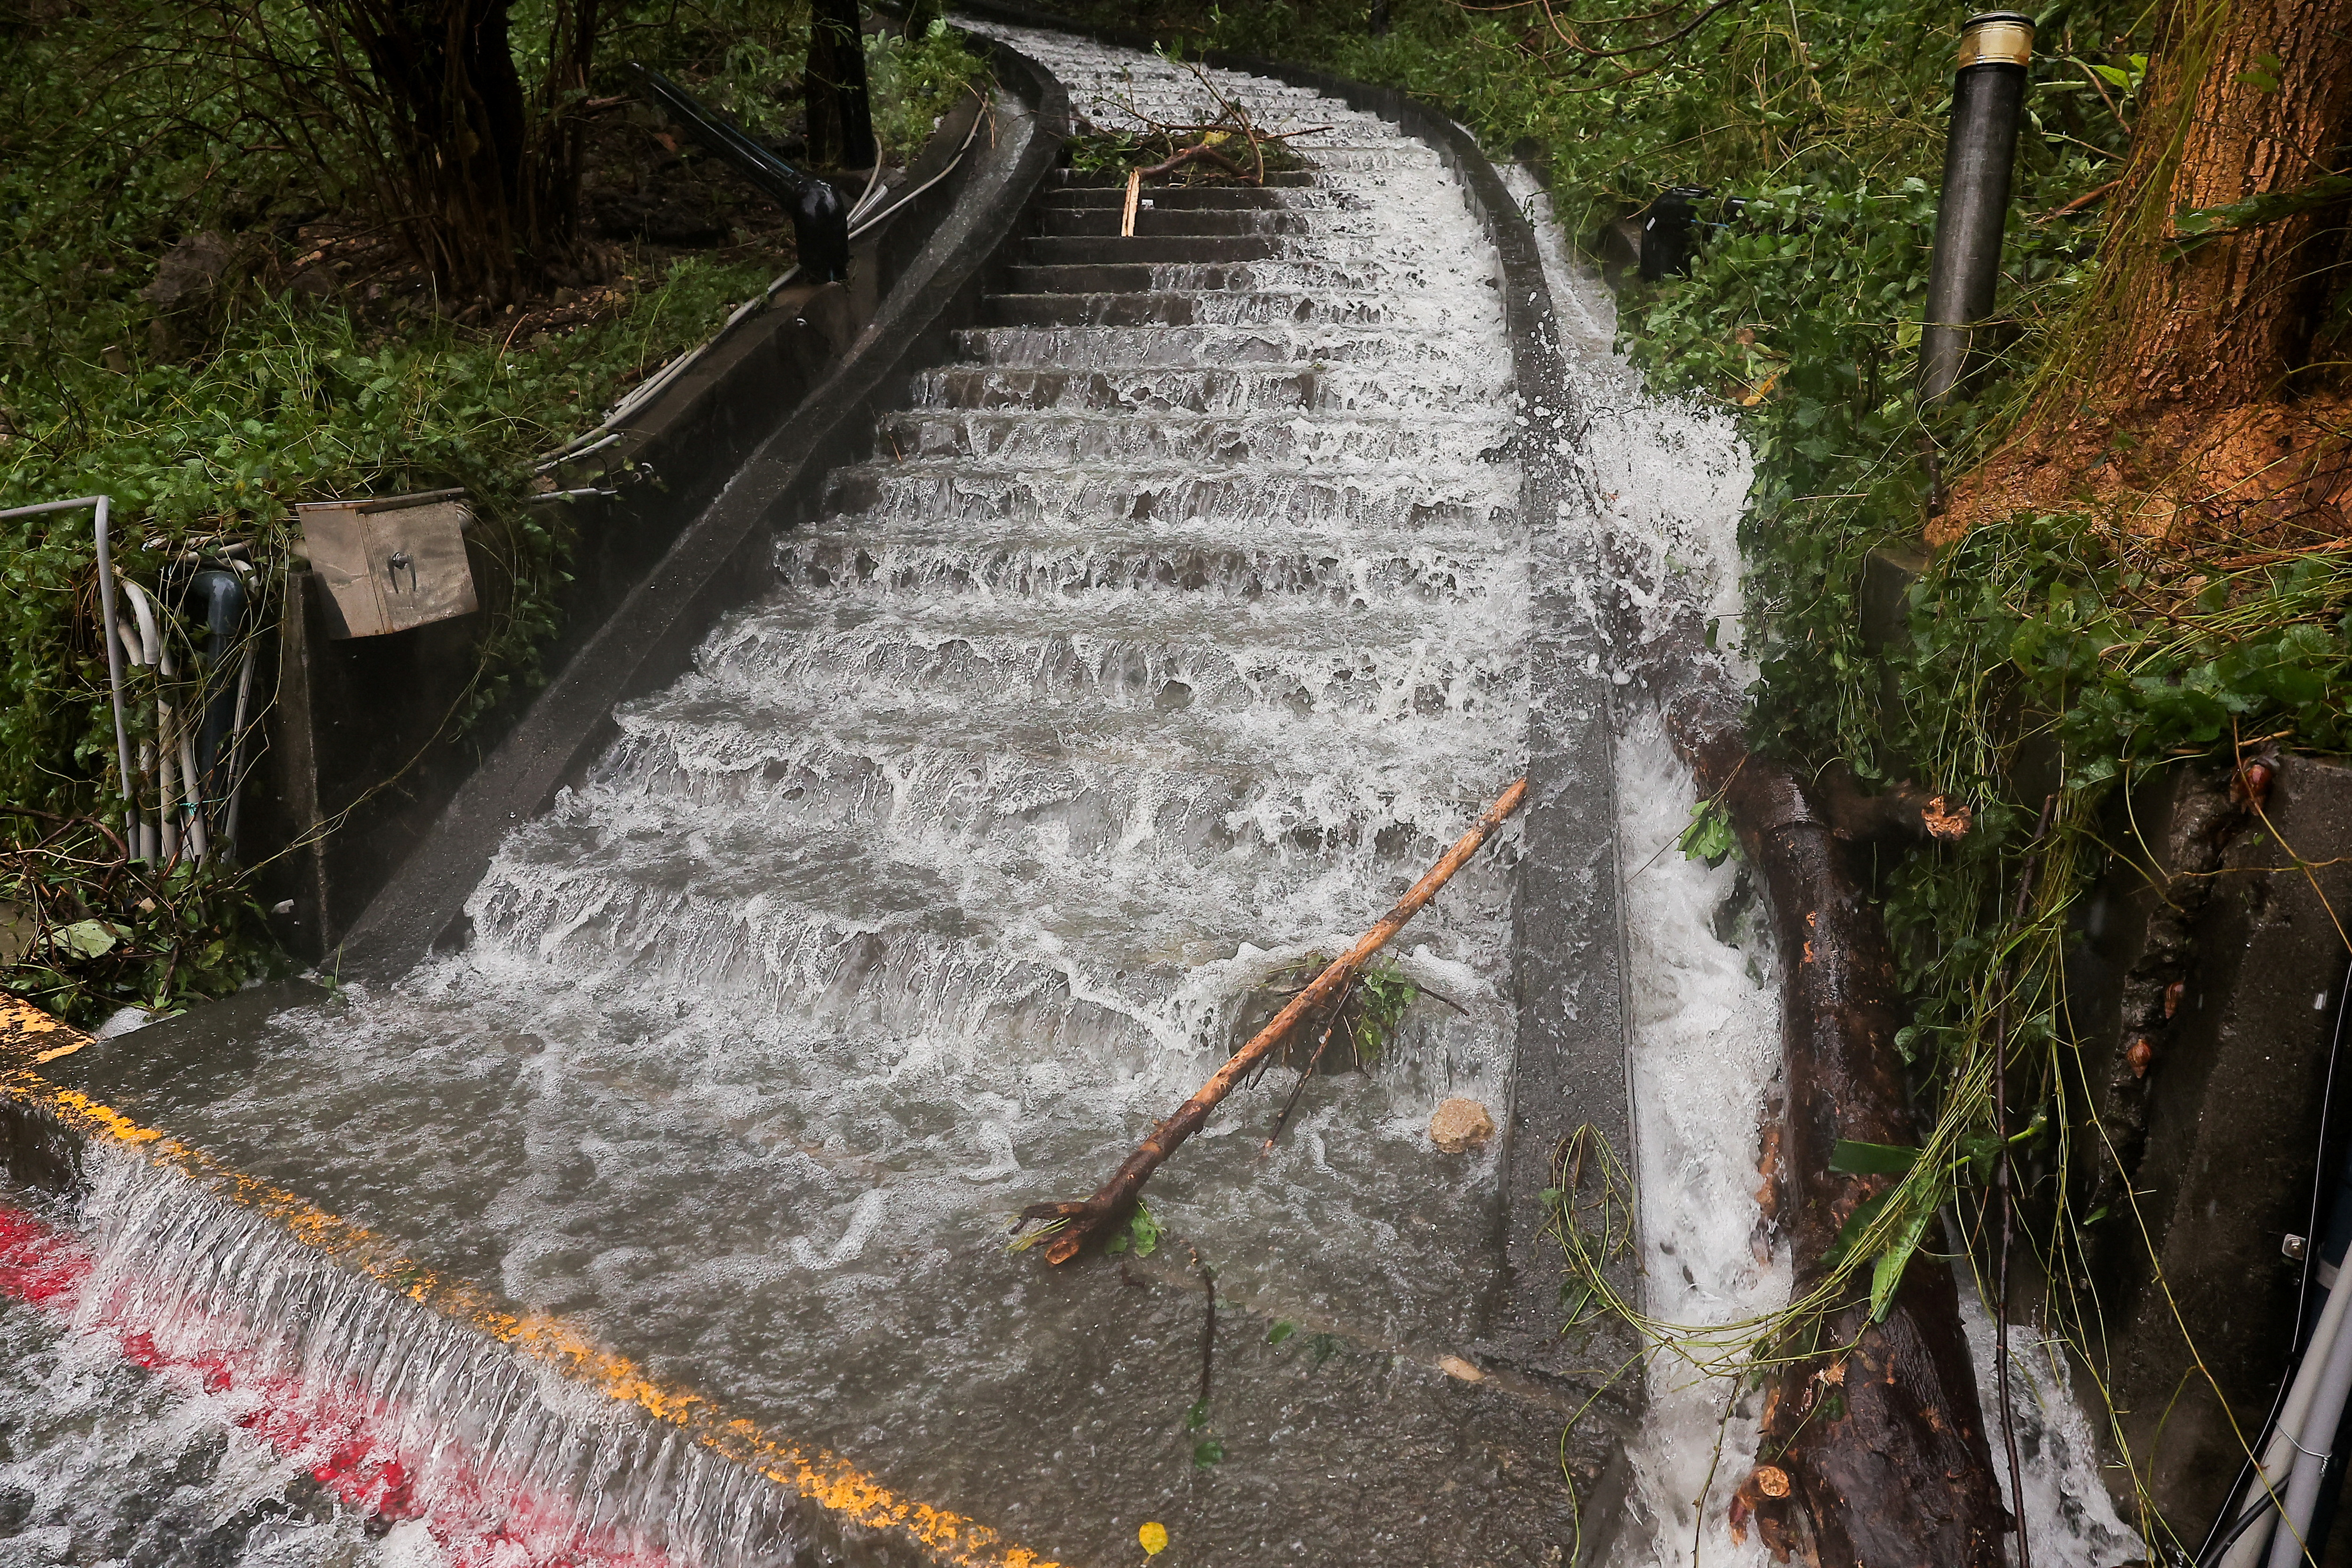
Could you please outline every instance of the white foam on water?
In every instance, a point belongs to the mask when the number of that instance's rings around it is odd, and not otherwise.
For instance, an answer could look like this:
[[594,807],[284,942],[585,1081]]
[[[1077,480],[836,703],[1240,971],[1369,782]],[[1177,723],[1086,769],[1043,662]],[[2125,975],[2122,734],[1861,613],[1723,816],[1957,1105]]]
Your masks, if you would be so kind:
[[[2123,1521],[2099,1473],[2100,1443],[2084,1405],[2077,1397],[2068,1353],[2062,1342],[2038,1332],[2029,1324],[2012,1323],[2010,1333],[2010,1381],[2024,1500],[2023,1516],[2037,1568],[2112,1568],[2146,1560],[2147,1548],[2139,1534]],[[1961,1315],[1977,1369],[1979,1395],[1994,1446],[1994,1468],[2005,1506],[2018,1512],[2000,1433],[1993,1321],[1981,1296],[1965,1280],[1960,1290]]]
[[[1767,1237],[1758,1199],[1759,1126],[1780,1054],[1777,954],[1737,857],[1712,869],[1675,848],[1696,798],[1691,773],[1668,747],[1654,713],[1633,718],[1617,743],[1620,852],[1626,920],[1646,1313],[1689,1331],[1738,1325],[1786,1304],[1790,1275],[1787,1249]],[[1628,1531],[1627,1561],[1678,1565],[1697,1555],[1717,1563],[1762,1563],[1760,1542],[1733,1543],[1724,1506],[1754,1461],[1758,1409],[1733,1377],[1709,1375],[1691,1360],[1713,1361],[1723,1352],[1700,1332],[1686,1355],[1668,1346],[1649,1363],[1642,1432],[1631,1448],[1641,1527]]]
[[[1620,842],[1628,935],[1646,1312],[1692,1332],[1692,1355],[1712,1361],[1725,1342],[1708,1333],[1785,1306],[1791,1277],[1787,1249],[1766,1235],[1758,1201],[1759,1129],[1781,1055],[1776,958],[1769,932],[1742,893],[1738,858],[1712,870],[1673,847],[1696,801],[1690,771],[1673,757],[1652,711],[1628,719],[1617,749]],[[1719,626],[1718,644],[1737,681],[1756,674],[1738,638],[1744,606],[1738,531],[1754,468],[1729,412],[1649,393],[1613,346],[1615,303],[1598,277],[1571,260],[1546,196],[1527,169],[1508,168],[1504,177],[1534,221],[1574,384],[1591,418],[1584,457],[1601,508],[1600,527],[1633,568],[1619,584],[1648,621],[1673,598],[1695,603]],[[1640,1520],[1620,1549],[1625,1563],[1759,1568],[1769,1559],[1757,1536],[1733,1541],[1725,1507],[1755,1462],[1759,1397],[1667,1349],[1650,1365],[1643,1429],[1630,1450]],[[2020,1325],[2011,1329],[2011,1369],[2028,1527],[2037,1564],[2105,1568],[2145,1555],[2146,1546],[2121,1522],[2098,1476],[2096,1435],[2053,1346]],[[1998,1422],[1990,1321],[1969,1285],[1961,1299],[2002,1496],[2011,1495]]]

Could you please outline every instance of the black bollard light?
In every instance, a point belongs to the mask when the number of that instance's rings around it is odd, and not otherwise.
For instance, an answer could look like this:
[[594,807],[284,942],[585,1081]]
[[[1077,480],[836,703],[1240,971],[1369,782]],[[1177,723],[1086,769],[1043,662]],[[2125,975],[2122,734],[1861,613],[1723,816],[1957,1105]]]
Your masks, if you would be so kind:
[[1975,16],[1963,24],[1953,91],[1951,116],[1920,349],[1919,398],[1924,405],[1948,398],[1969,367],[1973,326],[1992,312],[2014,153],[2033,38],[2032,22],[2020,13],[1996,12]]

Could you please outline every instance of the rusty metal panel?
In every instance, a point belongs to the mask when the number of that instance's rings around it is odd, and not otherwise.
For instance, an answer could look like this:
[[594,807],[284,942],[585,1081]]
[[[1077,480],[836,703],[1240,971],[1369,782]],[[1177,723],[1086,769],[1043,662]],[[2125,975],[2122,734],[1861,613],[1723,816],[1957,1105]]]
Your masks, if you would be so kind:
[[474,612],[478,604],[462,534],[471,514],[459,490],[448,490],[391,498],[298,504],[294,509],[311,567],[328,591],[332,635],[340,639],[383,635]]

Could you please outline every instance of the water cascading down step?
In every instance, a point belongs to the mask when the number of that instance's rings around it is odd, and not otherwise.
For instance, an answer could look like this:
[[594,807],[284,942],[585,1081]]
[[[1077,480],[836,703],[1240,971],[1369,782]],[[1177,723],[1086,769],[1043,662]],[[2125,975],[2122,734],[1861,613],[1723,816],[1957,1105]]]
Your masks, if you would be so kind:
[[[289,1012],[206,1059],[131,1068],[107,1041],[46,1068],[228,1168],[338,1216],[362,1257],[322,1262],[235,1202],[123,1131],[57,1257],[172,1306],[166,1366],[220,1322],[258,1345],[247,1379],[354,1387],[403,1455],[404,1508],[480,1519],[484,1487],[556,1500],[551,1539],[701,1563],[785,1561],[810,1546],[856,1561],[1125,1563],[1155,1521],[1190,1562],[1537,1563],[1570,1531],[1555,1447],[1568,1402],[1477,1359],[1502,1277],[1500,1147],[1444,1154],[1426,1130],[1445,1098],[1507,1107],[1514,1030],[1512,828],[1404,932],[1393,962],[1455,1006],[1416,1001],[1369,1072],[1318,1078],[1273,1152],[1257,1152],[1289,1071],[1234,1098],[1149,1190],[1159,1249],[1059,1271],[1004,1250],[1008,1221],[1026,1205],[1087,1192],[1213,1067],[1303,960],[1343,951],[1528,763],[1529,573],[1497,252],[1434,149],[1340,101],[1267,79],[1210,73],[1270,131],[1327,127],[1291,142],[1307,164],[1253,188],[1147,189],[1133,237],[1119,236],[1123,180],[1053,178],[980,318],[875,431],[872,458],[835,473],[821,519],[777,535],[778,587],[711,629],[688,676],[617,711],[618,740],[583,784],[510,836],[470,900],[471,940],[403,978]],[[1051,68],[1093,124],[1213,112],[1190,68],[1050,34],[992,28]],[[1219,1300],[1203,1403],[1203,1276]]]

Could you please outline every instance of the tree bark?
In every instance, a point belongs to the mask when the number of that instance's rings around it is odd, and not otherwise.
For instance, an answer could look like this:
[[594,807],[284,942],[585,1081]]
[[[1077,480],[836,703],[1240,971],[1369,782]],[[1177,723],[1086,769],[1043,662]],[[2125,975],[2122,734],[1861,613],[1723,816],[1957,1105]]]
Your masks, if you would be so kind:
[[2344,142],[2352,117],[2352,5],[2344,0],[2254,0],[2230,8],[2223,23],[2178,5],[2135,137],[2114,264],[2122,269],[2120,307],[2097,392],[2110,408],[2150,411],[2176,402],[2225,409],[2272,397],[2307,358],[2331,267],[2341,261],[2343,203],[2336,202],[2173,249],[2175,215],[2304,190],[2343,168]]
[[[2060,344],[2032,410],[2012,440],[1957,488],[1948,511],[1927,525],[1930,544],[1950,543],[1973,527],[2021,511],[2102,510],[2130,532],[2186,543],[2305,542],[2352,529],[2352,417],[2340,342],[2326,339],[2329,303],[2346,280],[2347,200],[2323,199],[2352,165],[2352,74],[2343,64],[2352,32],[2352,0],[2171,0],[2089,301]],[[2180,216],[2273,199],[2205,234],[2180,228]]]
[[[313,13],[342,89],[361,106],[362,123],[352,127],[373,156],[371,198],[451,300],[477,295],[497,304],[509,300],[574,253],[583,133],[580,118],[599,19],[598,0],[553,0],[548,8],[547,75],[535,90],[526,86],[516,61],[511,33],[512,0],[311,0]],[[365,68],[339,68],[347,47]],[[300,76],[293,62],[279,59],[281,76]]]

